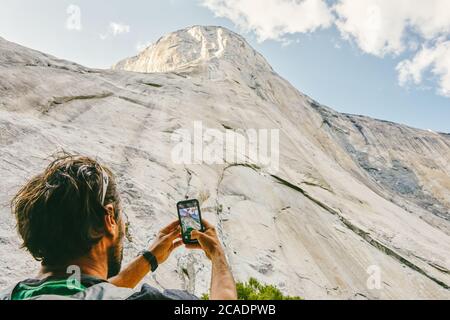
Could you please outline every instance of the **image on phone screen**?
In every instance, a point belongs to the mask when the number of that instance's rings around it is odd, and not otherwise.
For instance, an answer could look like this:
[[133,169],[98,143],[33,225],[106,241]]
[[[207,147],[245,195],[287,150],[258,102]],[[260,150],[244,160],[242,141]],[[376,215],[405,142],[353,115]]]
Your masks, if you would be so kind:
[[178,206],[178,212],[182,233],[183,241],[186,243],[194,243],[198,241],[192,240],[190,235],[192,230],[198,230],[202,231],[203,229],[201,221],[200,209],[197,200],[189,200],[178,203],[177,208]]

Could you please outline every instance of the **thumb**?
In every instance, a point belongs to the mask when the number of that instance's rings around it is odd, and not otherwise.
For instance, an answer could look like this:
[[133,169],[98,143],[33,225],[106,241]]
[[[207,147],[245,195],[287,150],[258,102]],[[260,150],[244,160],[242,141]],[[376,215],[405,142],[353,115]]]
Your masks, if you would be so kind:
[[179,236],[180,232],[180,227],[176,227],[175,229],[165,236],[169,239],[173,241],[174,240]]
[[197,230],[193,230],[192,232],[191,230],[191,239],[193,239],[198,240],[202,238],[204,234]]
[[174,249],[182,245],[183,243],[183,241],[182,240],[178,240],[178,241],[173,242],[173,249]]

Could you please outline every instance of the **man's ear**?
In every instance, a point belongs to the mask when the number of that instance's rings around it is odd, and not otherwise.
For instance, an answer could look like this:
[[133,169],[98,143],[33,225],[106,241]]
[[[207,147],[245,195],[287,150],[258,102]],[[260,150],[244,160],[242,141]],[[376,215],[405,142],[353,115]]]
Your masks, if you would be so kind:
[[107,212],[104,217],[105,230],[107,234],[113,237],[114,237],[117,232],[118,225],[116,220],[114,216],[114,206],[111,204],[109,204],[104,207],[107,211]]

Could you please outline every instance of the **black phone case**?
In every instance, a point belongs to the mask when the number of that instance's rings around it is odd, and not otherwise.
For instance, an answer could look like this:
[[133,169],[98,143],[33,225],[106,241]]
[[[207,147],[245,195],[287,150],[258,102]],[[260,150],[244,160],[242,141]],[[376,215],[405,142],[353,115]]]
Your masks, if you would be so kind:
[[[198,209],[199,216],[200,220],[201,229],[199,230],[203,232],[205,229],[202,222],[202,217],[199,203],[197,199],[192,199],[188,200],[184,200],[177,203],[177,211],[178,217],[180,224],[180,228],[182,224],[179,209],[179,205],[182,204],[191,202],[195,202]],[[184,238],[184,234],[182,232],[182,239],[183,243],[188,244],[196,244],[199,242],[196,240],[187,240]]]

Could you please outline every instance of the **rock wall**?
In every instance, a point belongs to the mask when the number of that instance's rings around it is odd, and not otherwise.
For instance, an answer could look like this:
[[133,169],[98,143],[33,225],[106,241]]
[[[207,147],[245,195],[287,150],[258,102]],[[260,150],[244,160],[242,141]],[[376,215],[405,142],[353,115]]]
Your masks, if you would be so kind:
[[[175,203],[186,196],[198,198],[202,204],[202,214],[217,226],[235,277],[240,281],[252,277],[277,285],[285,292],[311,299],[450,298],[450,226],[449,221],[450,163],[450,139],[448,135],[420,130],[359,116],[341,114],[321,105],[298,91],[274,72],[262,56],[253,50],[242,37],[223,28],[195,26],[167,35],[135,57],[120,62],[111,70],[93,70],[22,47],[0,39],[0,222],[0,288],[36,274],[39,265],[21,248],[8,204],[15,192],[28,178],[44,169],[51,154],[59,149],[93,156],[111,167],[116,174],[124,204],[124,212],[129,225],[124,258],[129,260],[152,240],[160,227],[176,217]],[[246,129],[279,129],[279,170],[269,170],[250,161],[229,161],[223,164],[175,164],[171,157],[174,145],[173,136],[179,128],[193,131],[194,121],[200,121],[205,128],[228,130],[244,134]],[[184,288],[199,295],[208,291],[210,264],[202,253],[182,249],[177,250],[164,266],[145,280],[158,287]],[[367,283],[372,270],[379,270],[381,278],[380,288],[373,288]]]

